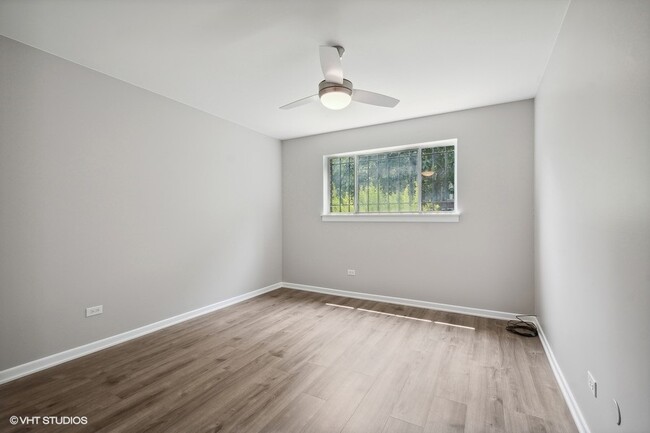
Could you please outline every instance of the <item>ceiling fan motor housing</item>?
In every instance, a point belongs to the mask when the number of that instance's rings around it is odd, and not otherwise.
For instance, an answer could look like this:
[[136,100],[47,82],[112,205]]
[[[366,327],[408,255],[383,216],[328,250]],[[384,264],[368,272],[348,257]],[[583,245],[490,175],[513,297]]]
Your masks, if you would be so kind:
[[351,96],[352,94],[353,84],[349,80],[343,79],[343,84],[328,82],[324,80],[319,83],[319,97],[321,97],[325,94],[332,92],[340,92],[345,93]]

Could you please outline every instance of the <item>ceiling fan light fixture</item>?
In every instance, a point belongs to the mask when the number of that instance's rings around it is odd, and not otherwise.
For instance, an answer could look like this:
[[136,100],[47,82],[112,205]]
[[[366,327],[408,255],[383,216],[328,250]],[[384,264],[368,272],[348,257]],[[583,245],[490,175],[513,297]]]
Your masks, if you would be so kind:
[[341,84],[322,81],[319,85],[319,97],[322,105],[331,110],[340,110],[347,107],[350,103],[352,99],[352,83],[346,79]]
[[345,108],[350,104],[351,100],[351,92],[346,92],[347,89],[341,88],[341,90],[333,89],[320,95],[320,100],[322,105],[329,109],[334,110],[339,110]]

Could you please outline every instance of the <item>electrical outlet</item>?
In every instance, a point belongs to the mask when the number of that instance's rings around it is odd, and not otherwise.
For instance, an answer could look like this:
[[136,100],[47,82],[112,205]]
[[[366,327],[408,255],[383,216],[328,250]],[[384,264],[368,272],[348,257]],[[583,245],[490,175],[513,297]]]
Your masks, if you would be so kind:
[[356,270],[350,269],[347,270],[347,275],[350,276],[356,276]]
[[103,313],[103,305],[97,305],[99,306],[95,306],[86,308],[86,317],[89,317],[101,314]]
[[588,371],[588,385],[590,390],[594,397],[595,398],[597,398],[597,383],[591,372]]

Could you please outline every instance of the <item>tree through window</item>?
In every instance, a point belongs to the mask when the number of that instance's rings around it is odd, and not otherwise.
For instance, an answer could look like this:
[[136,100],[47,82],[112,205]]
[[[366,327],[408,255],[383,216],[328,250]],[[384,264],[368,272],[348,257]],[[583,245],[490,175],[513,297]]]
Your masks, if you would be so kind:
[[381,150],[353,153],[340,156],[327,156],[329,203],[328,209],[330,214],[342,213],[351,214],[396,213],[425,213],[452,212],[456,210],[456,140],[448,140],[443,142],[394,148],[389,151]]

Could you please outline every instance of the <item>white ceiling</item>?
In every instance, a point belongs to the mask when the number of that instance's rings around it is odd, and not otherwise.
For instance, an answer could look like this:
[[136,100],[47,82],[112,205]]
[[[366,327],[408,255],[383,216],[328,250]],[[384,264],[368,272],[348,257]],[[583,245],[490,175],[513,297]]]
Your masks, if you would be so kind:
[[[165,0],[133,1],[111,0],[1,0],[0,5],[0,34],[279,139],[284,139],[535,97],[569,0],[352,0],[342,1],[280,0]],[[318,45],[337,43],[347,48],[343,61],[344,75],[358,87],[402,99],[394,110],[355,103],[343,111],[330,111],[316,104],[285,111],[277,107],[315,92],[322,75],[319,64]]]

